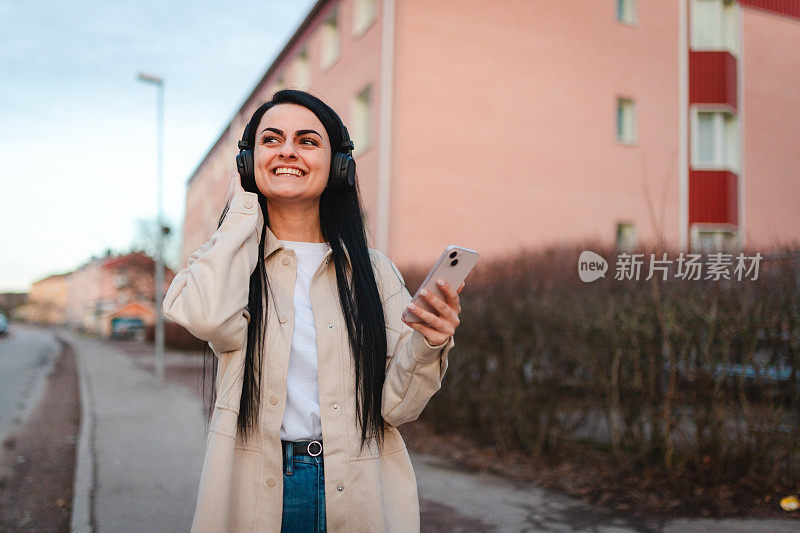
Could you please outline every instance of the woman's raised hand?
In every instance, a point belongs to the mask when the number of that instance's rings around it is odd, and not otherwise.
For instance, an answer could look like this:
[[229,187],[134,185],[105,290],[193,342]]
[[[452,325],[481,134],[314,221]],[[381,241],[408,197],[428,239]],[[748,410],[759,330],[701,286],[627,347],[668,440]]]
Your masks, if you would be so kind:
[[445,296],[444,300],[432,293],[423,290],[420,295],[438,314],[432,313],[410,303],[407,308],[426,323],[422,323],[403,321],[403,322],[422,334],[432,346],[441,344],[453,335],[460,322],[458,316],[461,311],[458,293],[464,288],[464,281],[455,292],[445,280],[438,280],[438,286]]

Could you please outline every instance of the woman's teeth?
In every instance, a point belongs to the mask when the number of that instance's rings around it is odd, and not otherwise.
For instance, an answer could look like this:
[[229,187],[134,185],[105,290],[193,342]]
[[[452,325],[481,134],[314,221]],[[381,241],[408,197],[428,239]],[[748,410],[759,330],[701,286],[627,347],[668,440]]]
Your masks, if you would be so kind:
[[303,176],[304,174],[303,172],[297,169],[283,167],[279,167],[273,171],[274,174],[279,175],[288,175]]

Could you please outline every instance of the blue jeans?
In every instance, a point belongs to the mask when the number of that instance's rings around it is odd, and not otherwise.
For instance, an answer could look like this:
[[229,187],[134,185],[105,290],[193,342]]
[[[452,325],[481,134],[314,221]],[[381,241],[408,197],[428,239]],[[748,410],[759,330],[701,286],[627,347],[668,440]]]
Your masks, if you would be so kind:
[[[281,533],[301,533],[326,532],[325,496],[323,455],[314,456],[302,455],[294,455],[292,446],[283,442],[283,507]],[[312,454],[316,452],[312,447]]]

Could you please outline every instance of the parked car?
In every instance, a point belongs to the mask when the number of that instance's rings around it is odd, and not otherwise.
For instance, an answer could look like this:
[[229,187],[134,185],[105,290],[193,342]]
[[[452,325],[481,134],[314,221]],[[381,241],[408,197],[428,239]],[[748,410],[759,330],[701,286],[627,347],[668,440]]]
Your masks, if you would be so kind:
[[9,327],[7,318],[6,317],[3,313],[0,313],[0,335],[7,335],[9,331]]

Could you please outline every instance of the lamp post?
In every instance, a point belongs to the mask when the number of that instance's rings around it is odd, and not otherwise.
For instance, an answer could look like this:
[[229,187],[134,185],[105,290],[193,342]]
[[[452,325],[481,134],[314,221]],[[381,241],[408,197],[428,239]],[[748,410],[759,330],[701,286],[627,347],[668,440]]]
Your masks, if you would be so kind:
[[163,131],[164,109],[164,80],[160,77],[143,73],[138,73],[138,80],[155,85],[157,89],[157,185],[158,206],[157,223],[158,228],[157,245],[157,251],[155,261],[155,306],[156,316],[155,339],[155,372],[158,383],[163,385],[164,379],[165,360],[164,347],[164,320],[162,311],[163,299],[164,272],[163,261],[163,244],[164,228],[162,216],[162,190],[163,168]]

